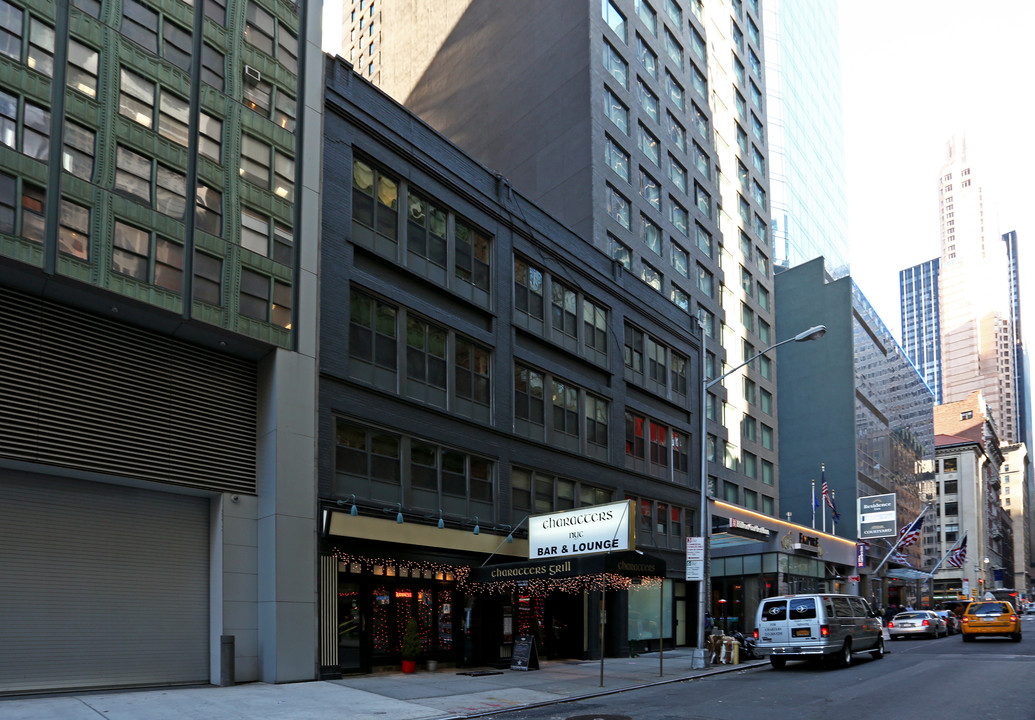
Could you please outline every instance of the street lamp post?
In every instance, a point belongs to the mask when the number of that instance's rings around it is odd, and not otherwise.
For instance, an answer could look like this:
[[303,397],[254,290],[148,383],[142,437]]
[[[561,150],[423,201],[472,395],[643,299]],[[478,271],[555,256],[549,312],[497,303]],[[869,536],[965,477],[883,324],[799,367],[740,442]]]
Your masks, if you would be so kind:
[[809,341],[821,338],[826,332],[826,326],[820,325],[814,326],[791,337],[767,347],[716,378],[708,380],[705,371],[707,361],[706,342],[706,331],[699,319],[698,326],[701,332],[700,436],[700,533],[705,548],[703,574],[700,582],[698,602],[697,645],[692,658],[692,668],[704,668],[707,664],[707,657],[705,651],[705,631],[708,587],[710,580],[708,571],[710,520],[707,498],[708,476],[707,468],[706,417],[707,395],[708,390],[732,374],[745,367],[759,357],[787,343]]

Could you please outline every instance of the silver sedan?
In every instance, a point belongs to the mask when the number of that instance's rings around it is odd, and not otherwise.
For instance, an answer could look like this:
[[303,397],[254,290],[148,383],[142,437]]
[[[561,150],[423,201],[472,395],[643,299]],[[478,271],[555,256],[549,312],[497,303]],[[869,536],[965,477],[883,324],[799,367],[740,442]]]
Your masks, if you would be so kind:
[[893,640],[908,636],[922,636],[935,638],[949,635],[945,620],[932,611],[909,611],[895,615],[887,625],[889,635]]

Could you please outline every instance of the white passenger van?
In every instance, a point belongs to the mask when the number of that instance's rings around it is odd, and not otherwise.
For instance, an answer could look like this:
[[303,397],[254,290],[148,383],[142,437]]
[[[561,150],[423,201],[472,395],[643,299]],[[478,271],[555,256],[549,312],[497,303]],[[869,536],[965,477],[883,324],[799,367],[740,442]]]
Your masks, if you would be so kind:
[[782,669],[787,661],[814,657],[835,659],[841,666],[848,666],[855,652],[870,652],[877,660],[884,656],[883,630],[880,620],[862,597],[835,594],[801,594],[765,598],[759,605],[755,631],[756,645],[755,652],[763,657],[768,656],[773,668]]

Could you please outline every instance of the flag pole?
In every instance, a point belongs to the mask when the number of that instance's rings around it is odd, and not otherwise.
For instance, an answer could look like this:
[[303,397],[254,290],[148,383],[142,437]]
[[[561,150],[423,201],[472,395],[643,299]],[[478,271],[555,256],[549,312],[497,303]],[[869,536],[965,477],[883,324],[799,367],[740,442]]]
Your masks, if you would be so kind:
[[816,519],[815,515],[816,503],[815,484],[815,480],[811,478],[812,494],[812,529],[815,530],[816,528]]
[[[887,554],[873,571],[872,574],[876,574],[879,570],[886,562],[899,546],[902,538],[900,533],[892,547]],[[931,504],[927,503],[916,518],[910,523],[906,527],[913,525],[920,517],[922,517],[931,506]]]
[[836,492],[833,490],[830,491],[831,502],[833,506],[832,509],[832,527],[831,534],[836,535],[836,525],[837,521],[836,516]]
[[821,478],[823,485],[823,503],[821,504],[822,524],[822,531],[826,534],[826,520],[825,507],[828,503],[828,488],[825,479],[825,463],[821,463]]
[[965,534],[955,542],[937,564],[933,567],[931,571],[927,573],[929,579],[934,574],[962,541],[966,539],[967,535]]

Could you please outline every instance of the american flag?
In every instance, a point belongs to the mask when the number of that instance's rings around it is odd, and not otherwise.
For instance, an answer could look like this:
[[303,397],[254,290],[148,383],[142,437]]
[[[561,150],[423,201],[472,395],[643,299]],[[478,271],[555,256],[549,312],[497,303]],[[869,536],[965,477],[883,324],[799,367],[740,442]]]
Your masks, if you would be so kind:
[[900,531],[899,536],[899,547],[907,547],[917,542],[920,537],[923,518],[922,514],[908,525],[903,527]]
[[966,558],[967,537],[965,536],[960,544],[950,555],[947,561],[947,565],[954,568],[962,568]]
[[835,522],[839,520],[839,514],[836,508],[831,491],[825,478],[825,467],[823,471],[824,475],[824,478],[822,482],[822,495],[828,507],[830,507],[832,511],[832,517]]
[[899,549],[892,555],[891,560],[898,563],[909,565],[908,558],[907,554]]

